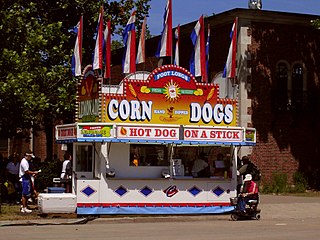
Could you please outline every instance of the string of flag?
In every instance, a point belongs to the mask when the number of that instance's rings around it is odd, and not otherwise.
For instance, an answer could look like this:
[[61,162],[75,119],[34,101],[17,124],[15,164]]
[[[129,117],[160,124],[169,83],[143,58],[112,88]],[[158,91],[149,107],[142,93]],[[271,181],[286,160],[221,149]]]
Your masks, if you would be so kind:
[[[136,64],[140,64],[146,61],[145,43],[147,24],[147,19],[145,16],[140,32],[140,36],[138,46],[136,46],[136,31],[135,26],[136,16],[136,12],[133,11],[123,31],[124,54],[122,60],[122,73],[127,74],[136,72]],[[210,30],[210,24],[208,24],[207,31],[207,37],[205,40],[205,34],[204,17],[201,15],[194,28],[190,36],[193,45],[193,49],[190,61],[190,71],[194,76],[199,78],[203,82],[208,82],[209,70]],[[107,79],[111,77],[111,23],[108,19],[104,30],[104,22],[103,17],[104,15],[103,6],[101,6],[97,23],[95,48],[93,54],[93,61],[92,66],[93,70],[100,70],[104,72],[103,77]],[[175,43],[173,56],[172,51],[172,0],[167,0],[163,20],[163,28],[157,50],[155,55],[159,58],[164,57],[174,57],[173,64],[180,65],[179,51],[180,45],[180,25],[177,26],[174,32],[174,37]],[[82,75],[82,49],[83,27],[83,16],[81,16],[79,21],[74,30],[77,35],[71,62],[71,69],[73,76],[78,77]],[[236,18],[233,23],[230,35],[231,41],[225,66],[222,77],[225,78],[235,78],[236,72],[237,31],[237,23],[238,19]]]

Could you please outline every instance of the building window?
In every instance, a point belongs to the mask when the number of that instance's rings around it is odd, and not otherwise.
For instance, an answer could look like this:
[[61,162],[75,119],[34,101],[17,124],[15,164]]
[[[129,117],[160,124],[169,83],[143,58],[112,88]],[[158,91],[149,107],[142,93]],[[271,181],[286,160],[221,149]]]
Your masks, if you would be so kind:
[[297,63],[293,65],[292,72],[292,81],[290,99],[292,108],[297,109],[303,109],[304,105],[306,102],[306,97],[305,99],[306,94],[304,80],[304,70],[302,64],[298,63]]
[[279,111],[288,110],[303,110],[305,106],[307,97],[306,77],[305,70],[303,64],[297,62],[289,66],[289,64],[284,61],[280,61],[276,66],[276,81],[274,82],[273,89],[272,104],[274,108]]
[[288,77],[289,69],[288,65],[284,62],[281,62],[277,64],[276,71],[276,81],[273,86],[273,105],[276,110],[286,110],[288,105]]

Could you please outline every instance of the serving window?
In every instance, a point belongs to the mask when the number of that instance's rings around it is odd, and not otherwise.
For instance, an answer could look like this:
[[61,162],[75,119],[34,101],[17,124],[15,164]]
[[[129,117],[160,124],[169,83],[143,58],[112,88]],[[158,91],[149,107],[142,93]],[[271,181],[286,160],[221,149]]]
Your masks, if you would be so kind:
[[196,159],[203,153],[207,156],[205,160],[208,164],[208,168],[207,177],[227,178],[231,177],[231,167],[232,163],[231,158],[231,147],[223,147],[201,146],[197,147],[193,146],[178,146],[174,148],[173,159],[181,159],[181,164],[183,168],[183,176],[193,176],[192,170]]
[[[196,159],[198,159],[200,155],[204,153],[206,156],[205,160],[208,164],[206,177],[228,178],[231,177],[231,167],[232,163],[231,158],[231,147],[203,146],[174,146],[173,149],[171,145],[146,144],[130,144],[130,156],[129,165],[134,167],[145,166],[159,166],[175,169],[170,172],[174,175],[179,176],[191,176],[195,177],[193,173],[193,168]],[[171,156],[172,160],[170,161]]]
[[149,144],[131,144],[130,147],[130,160],[129,165],[132,166],[168,166],[169,162],[168,159],[168,149],[167,145]]

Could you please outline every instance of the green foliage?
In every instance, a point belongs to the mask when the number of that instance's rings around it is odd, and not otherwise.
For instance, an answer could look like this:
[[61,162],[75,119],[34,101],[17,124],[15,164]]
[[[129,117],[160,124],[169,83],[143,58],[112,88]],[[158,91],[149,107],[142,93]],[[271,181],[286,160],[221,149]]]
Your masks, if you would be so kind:
[[302,193],[306,191],[308,184],[308,182],[306,178],[303,173],[299,172],[295,172],[293,176],[294,186],[292,190],[294,192]]
[[111,19],[113,34],[120,34],[127,22],[133,9],[137,9],[137,27],[141,26],[143,18],[147,15],[150,8],[149,0],[143,0],[97,1],[67,0],[47,1],[14,0],[10,1],[1,1],[0,8],[0,28],[1,32],[0,57],[0,110],[1,114],[0,125],[2,130],[1,135],[13,136],[18,128],[30,127],[32,122],[34,130],[43,126],[50,130],[54,121],[62,119],[65,123],[72,121],[75,107],[76,81],[71,77],[70,62],[76,35],[72,30],[83,14],[84,18],[83,53],[83,65],[90,64],[95,43],[94,36],[96,29],[98,15],[102,2],[105,10],[105,20]]
[[320,29],[320,19],[314,19],[316,20],[312,20],[311,23],[316,29]]
[[264,193],[284,193],[288,191],[287,182],[287,174],[283,173],[273,173],[271,182],[267,183],[264,183],[262,191]]
[[287,174],[283,173],[273,173],[271,182],[264,183],[263,186],[262,192],[265,193],[277,193],[275,194],[284,193],[289,193],[287,192],[296,193],[301,193],[306,191],[308,184],[306,177],[301,173],[297,172],[293,174],[293,177],[294,185],[291,187],[288,186],[288,179]]
[[42,162],[39,167],[40,170],[41,168],[41,173],[39,173],[35,182],[37,190],[40,192],[41,192],[48,187],[54,186],[53,185],[53,178],[59,178],[61,173],[62,165],[62,163],[58,160],[56,161],[50,161]]

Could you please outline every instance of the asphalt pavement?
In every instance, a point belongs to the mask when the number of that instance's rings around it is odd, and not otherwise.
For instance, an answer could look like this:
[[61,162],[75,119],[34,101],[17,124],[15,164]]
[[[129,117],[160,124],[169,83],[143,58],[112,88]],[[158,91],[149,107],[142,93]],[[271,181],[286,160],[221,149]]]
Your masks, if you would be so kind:
[[[196,221],[219,220],[230,220],[230,214],[214,215],[182,215],[140,216],[112,216],[102,216],[97,218],[93,217],[81,218],[73,217],[75,218],[65,217],[62,213],[57,216],[53,214],[46,217],[40,217],[30,220],[0,221],[0,227],[7,226],[19,226],[42,225],[75,225],[80,224],[119,223],[129,223],[133,222],[136,223],[140,222],[144,223],[151,222],[183,222]],[[302,219],[319,218],[320,214],[320,197],[307,197],[293,196],[271,195],[261,195],[260,198],[261,219],[266,220],[297,219],[295,220]]]

